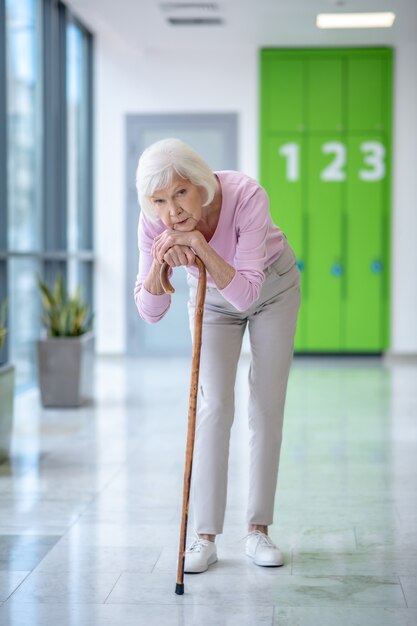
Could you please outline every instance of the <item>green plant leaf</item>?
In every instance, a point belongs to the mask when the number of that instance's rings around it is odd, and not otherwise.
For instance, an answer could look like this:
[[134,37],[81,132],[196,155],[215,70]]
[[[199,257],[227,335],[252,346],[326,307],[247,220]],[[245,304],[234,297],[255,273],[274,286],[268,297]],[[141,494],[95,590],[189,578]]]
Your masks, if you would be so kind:
[[80,288],[77,286],[74,295],[70,298],[67,293],[62,276],[59,272],[55,279],[54,285],[52,291],[44,281],[38,278],[38,283],[40,291],[43,310],[42,321],[47,330],[48,336],[78,336],[83,334],[92,328],[93,315],[88,318],[88,305],[82,300]]

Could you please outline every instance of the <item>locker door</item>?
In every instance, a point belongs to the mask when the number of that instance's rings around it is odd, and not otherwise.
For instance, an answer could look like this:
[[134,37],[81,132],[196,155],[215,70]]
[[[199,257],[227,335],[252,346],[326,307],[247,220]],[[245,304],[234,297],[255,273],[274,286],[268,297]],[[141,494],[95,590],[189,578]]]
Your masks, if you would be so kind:
[[261,83],[262,95],[261,118],[264,132],[279,131],[301,131],[304,125],[303,112],[304,101],[303,97],[304,87],[304,62],[300,59],[293,59],[277,58],[276,54],[272,55],[265,50],[262,55],[263,61],[261,71]]
[[325,136],[308,138],[308,152],[307,179],[308,195],[307,218],[307,248],[306,275],[308,283],[307,339],[308,349],[314,351],[339,351],[341,347],[342,327],[341,328],[342,292],[344,267],[342,255],[342,200],[346,177],[346,151],[339,135]]
[[331,58],[329,59],[321,58],[319,59],[310,59],[307,63],[307,100],[306,104],[307,110],[307,126],[308,132],[323,131],[335,131],[340,132],[343,128],[343,99],[342,78],[343,60]]
[[304,319],[305,287],[303,268],[305,261],[303,253],[305,248],[303,226],[304,219],[303,212],[303,192],[302,183],[304,174],[303,170],[302,157],[304,153],[303,141],[298,134],[278,137],[270,136],[264,140],[264,147],[261,157],[261,183],[268,191],[270,202],[270,208],[273,221],[286,235],[295,253],[301,272],[301,285],[303,304],[299,315],[295,345],[297,350],[305,350],[305,323]]
[[385,64],[383,58],[373,57],[369,58],[361,57],[359,58],[352,58],[347,61],[347,90],[348,96],[347,101],[348,127],[349,131],[381,131],[386,127],[384,96],[386,89],[384,74]]
[[262,169],[262,183],[268,190],[271,214],[274,222],[284,231],[290,241],[298,260],[301,261],[303,208],[302,201],[302,183],[303,175],[301,159],[303,151],[303,142],[299,136],[287,136],[283,137],[268,137],[266,141]]
[[345,346],[346,350],[379,351],[387,347],[385,333],[385,289],[387,282],[388,259],[385,223],[386,207],[386,146],[382,136],[364,135],[350,138],[348,143],[349,155],[349,173],[347,187],[346,280],[345,329]]

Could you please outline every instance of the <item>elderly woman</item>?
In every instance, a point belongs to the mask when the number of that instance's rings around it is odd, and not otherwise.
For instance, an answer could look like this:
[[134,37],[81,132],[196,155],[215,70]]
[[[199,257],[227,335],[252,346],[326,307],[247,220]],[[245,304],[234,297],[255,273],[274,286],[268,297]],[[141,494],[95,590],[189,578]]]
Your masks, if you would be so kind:
[[137,188],[141,211],[138,230],[139,268],[134,294],[139,313],[146,322],[158,322],[170,308],[170,296],[164,293],[160,280],[160,266],[165,260],[171,267],[185,266],[190,291],[189,312],[192,327],[198,275],[198,270],[194,263],[196,254],[205,263],[208,275],[203,325],[199,395],[193,465],[193,502],[196,537],[186,551],[185,572],[201,573],[217,560],[215,537],[223,531],[226,502],[230,432],[234,417],[234,390],[237,367],[244,333],[248,325],[251,350],[251,363],[249,377],[249,403],[250,453],[246,553],[259,566],[283,566],[282,553],[268,535],[268,526],[272,524],[282,433],[284,407],[288,377],[293,354],[294,337],[300,300],[300,277],[294,254],[283,233],[271,221],[267,193],[254,179],[235,171],[213,171],[195,151],[177,139],[166,139],[153,144],[144,151],[139,160],[137,175]]

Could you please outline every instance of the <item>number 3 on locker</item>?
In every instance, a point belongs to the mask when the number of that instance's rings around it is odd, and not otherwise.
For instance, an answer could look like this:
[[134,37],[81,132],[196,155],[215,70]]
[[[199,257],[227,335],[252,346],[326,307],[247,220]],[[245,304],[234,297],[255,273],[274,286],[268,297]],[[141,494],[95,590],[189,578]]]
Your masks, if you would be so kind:
[[[361,169],[358,174],[361,180],[370,182],[381,180],[385,175],[386,170],[385,161],[386,150],[382,143],[377,141],[368,141],[360,144],[360,149],[364,156],[363,160],[368,169]],[[344,170],[346,163],[347,153],[346,146],[340,142],[327,142],[322,145],[322,152],[325,154],[334,154],[334,159],[321,172],[320,177],[324,182],[342,181],[346,180],[346,173]],[[279,154],[286,158],[286,179],[291,182],[299,181],[299,145],[296,143],[288,143],[281,146],[279,150]]]

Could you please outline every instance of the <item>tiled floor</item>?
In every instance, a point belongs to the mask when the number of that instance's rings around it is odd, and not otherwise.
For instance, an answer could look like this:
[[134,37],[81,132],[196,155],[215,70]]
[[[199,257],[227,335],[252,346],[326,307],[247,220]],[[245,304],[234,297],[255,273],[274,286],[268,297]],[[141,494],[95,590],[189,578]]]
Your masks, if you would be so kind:
[[352,626],[417,625],[417,362],[346,359],[296,359],[290,377],[283,449],[273,526],[270,532],[285,554],[286,565],[278,569],[258,568],[244,556],[245,514],[248,463],[246,414],[248,361],[244,357],[238,374],[236,418],[232,433],[228,505],[224,534],[218,538],[219,561],[206,574],[185,576],[185,596],[175,596],[176,571],[188,397],[189,367],[188,359],[158,360],[100,359],[97,364],[96,405],[78,410],[40,410],[37,392],[28,392],[17,398],[13,463],[0,465],[0,626],[218,626]]

